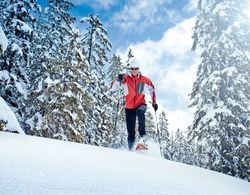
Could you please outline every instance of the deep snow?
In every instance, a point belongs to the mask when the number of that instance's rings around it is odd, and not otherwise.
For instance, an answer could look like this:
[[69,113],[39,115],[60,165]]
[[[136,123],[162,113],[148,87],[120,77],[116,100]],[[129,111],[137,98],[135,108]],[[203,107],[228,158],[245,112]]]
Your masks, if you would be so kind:
[[182,194],[198,195],[205,194],[245,195],[250,194],[250,183],[226,175],[196,167],[169,161],[143,154],[121,150],[117,150],[74,143],[42,138],[4,132],[0,132],[0,195],[27,194],[101,194],[112,194],[116,195],[125,194],[146,194],[150,195],[157,194],[171,195]]

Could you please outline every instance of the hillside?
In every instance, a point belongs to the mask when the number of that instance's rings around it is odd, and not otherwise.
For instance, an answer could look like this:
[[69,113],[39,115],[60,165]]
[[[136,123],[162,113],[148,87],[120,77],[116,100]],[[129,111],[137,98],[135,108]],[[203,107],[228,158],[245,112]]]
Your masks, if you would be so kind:
[[172,194],[190,194],[194,195],[209,194],[229,194],[238,195],[250,194],[250,183],[226,175],[192,166],[160,159],[155,157],[149,156],[132,152],[111,149],[80,144],[23,135],[0,132],[0,194],[67,194],[150,194]]

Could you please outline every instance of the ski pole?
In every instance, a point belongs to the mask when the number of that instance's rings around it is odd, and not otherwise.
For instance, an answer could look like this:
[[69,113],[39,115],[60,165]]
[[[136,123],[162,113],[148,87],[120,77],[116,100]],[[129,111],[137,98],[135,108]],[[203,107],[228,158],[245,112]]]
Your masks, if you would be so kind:
[[[119,89],[119,92],[117,105],[115,119],[114,130],[116,131],[117,130],[116,127],[117,127],[118,115],[120,105],[121,93],[121,89]],[[120,83],[120,88],[121,86],[121,81],[119,81]]]
[[163,155],[161,141],[160,134],[158,126],[158,123],[156,111],[155,112],[155,118],[156,122],[157,134],[159,144],[160,148],[161,159],[162,157],[163,159]]

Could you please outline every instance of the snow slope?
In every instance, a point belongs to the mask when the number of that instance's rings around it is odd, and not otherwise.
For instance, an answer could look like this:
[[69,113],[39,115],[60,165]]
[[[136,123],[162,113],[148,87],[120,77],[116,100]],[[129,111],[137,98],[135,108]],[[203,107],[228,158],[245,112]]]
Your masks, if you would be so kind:
[[180,194],[200,195],[205,194],[245,195],[250,194],[250,183],[229,176],[192,166],[186,165],[132,152],[117,150],[55,140],[10,133],[0,132],[0,195],[27,194],[82,194],[112,194],[116,195],[127,194],[146,194],[150,195],[157,194],[171,195]]

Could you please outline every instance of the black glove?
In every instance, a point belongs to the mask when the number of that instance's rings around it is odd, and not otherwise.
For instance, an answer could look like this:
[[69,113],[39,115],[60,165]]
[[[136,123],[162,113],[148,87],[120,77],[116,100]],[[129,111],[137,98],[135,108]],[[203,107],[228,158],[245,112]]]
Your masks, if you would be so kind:
[[119,82],[123,82],[124,78],[124,74],[119,74],[117,79]]
[[156,112],[158,109],[158,104],[157,103],[153,103],[152,106]]

